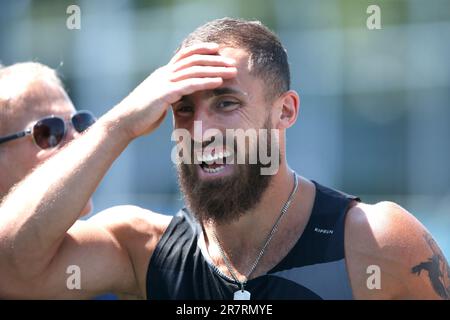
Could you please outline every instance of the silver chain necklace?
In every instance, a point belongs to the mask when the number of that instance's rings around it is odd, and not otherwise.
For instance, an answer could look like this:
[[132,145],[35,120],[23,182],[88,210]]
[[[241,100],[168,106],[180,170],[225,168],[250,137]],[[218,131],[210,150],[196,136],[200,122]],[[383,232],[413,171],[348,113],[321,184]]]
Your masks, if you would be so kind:
[[298,177],[294,171],[294,187],[286,202],[284,204],[281,210],[280,214],[270,232],[263,246],[251,267],[248,273],[245,277],[245,281],[239,281],[228,258],[226,256],[223,249],[221,244],[214,229],[212,233],[214,239],[218,246],[220,254],[229,272],[235,281],[240,284],[240,289],[234,293],[234,300],[250,300],[251,293],[244,289],[244,287],[248,279],[254,271],[260,260],[264,254],[267,247],[268,246],[277,230],[280,223],[283,217],[287,212],[297,191],[298,187]]

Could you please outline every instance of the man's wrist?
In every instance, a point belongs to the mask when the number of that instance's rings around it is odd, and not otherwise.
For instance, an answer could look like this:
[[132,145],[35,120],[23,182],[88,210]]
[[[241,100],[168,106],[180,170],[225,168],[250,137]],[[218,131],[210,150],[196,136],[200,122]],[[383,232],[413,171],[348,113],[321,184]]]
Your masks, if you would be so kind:
[[101,131],[100,135],[104,135],[106,139],[110,139],[120,146],[125,147],[135,138],[130,131],[126,127],[124,119],[120,119],[122,118],[118,116],[117,117],[114,109],[108,112],[97,121],[96,125],[98,125],[97,129]]

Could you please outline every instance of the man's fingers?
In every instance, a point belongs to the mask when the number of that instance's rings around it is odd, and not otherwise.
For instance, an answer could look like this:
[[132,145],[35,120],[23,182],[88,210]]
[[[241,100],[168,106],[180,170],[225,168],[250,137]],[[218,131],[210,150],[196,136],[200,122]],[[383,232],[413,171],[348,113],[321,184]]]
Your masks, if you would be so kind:
[[235,67],[223,67],[201,66],[192,66],[174,73],[171,78],[173,82],[182,80],[190,78],[211,78],[220,77],[224,79],[228,79],[232,78],[236,76],[237,70]]
[[223,78],[219,77],[207,77],[203,78],[191,78],[179,81],[174,84],[176,89],[172,92],[175,94],[170,100],[170,104],[177,102],[182,96],[189,95],[197,91],[210,90],[217,88],[223,84]]
[[195,54],[180,60],[172,65],[172,70],[175,72],[195,65],[202,66],[217,66],[232,67],[236,65],[236,61],[230,58],[218,55],[209,55]]
[[219,45],[215,43],[198,43],[200,44],[195,44],[191,46],[183,48],[175,54],[173,58],[170,60],[169,64],[171,64],[175,63],[181,59],[194,54],[216,54],[219,48]]

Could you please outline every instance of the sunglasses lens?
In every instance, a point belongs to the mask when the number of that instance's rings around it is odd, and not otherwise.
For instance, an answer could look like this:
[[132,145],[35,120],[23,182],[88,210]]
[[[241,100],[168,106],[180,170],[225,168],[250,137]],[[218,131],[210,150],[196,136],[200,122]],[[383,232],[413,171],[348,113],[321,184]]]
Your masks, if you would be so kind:
[[95,123],[96,119],[90,112],[84,111],[83,111],[76,113],[72,118],[72,124],[76,131],[80,133],[84,131],[88,128],[93,124]]
[[45,149],[54,147],[60,143],[64,137],[65,131],[65,125],[63,120],[59,118],[46,118],[41,120],[36,123],[33,129],[33,133],[34,139],[36,143],[40,148]]

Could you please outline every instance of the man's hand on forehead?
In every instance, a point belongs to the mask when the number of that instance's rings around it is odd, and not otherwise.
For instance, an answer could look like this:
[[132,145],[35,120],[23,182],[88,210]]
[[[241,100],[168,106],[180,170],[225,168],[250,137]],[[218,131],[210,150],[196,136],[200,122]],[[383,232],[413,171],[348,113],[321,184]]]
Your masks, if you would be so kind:
[[207,78],[211,78],[219,76],[222,83],[226,79],[230,79],[236,76],[236,60],[228,57],[222,56],[219,53],[220,46],[215,43],[201,43],[180,49],[169,62],[170,67],[173,72],[173,77],[170,79],[175,82],[193,77]]
[[202,43],[181,49],[171,60],[168,65],[170,70],[172,71],[171,81],[174,82],[190,78],[215,78],[228,79],[232,78],[236,75],[235,60],[224,56],[218,55],[219,45],[214,43]]
[[219,55],[219,45],[214,43],[199,43],[182,49],[175,54],[168,64],[158,69],[154,72],[129,94],[119,105],[119,115],[121,122],[126,121],[126,131],[130,133],[131,138],[146,134],[154,130],[163,120],[167,112],[168,107],[178,101],[183,97],[198,91],[212,90],[221,86],[226,79],[234,78],[237,72],[236,63],[233,59]]

